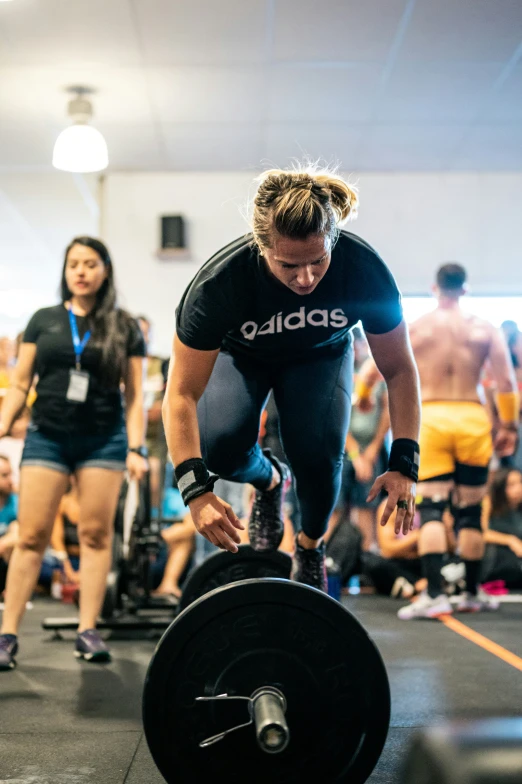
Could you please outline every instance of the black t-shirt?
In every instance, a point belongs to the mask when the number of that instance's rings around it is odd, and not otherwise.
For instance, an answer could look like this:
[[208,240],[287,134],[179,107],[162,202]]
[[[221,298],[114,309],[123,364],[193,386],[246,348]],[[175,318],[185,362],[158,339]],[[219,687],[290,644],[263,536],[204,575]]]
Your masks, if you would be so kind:
[[500,515],[492,516],[489,522],[489,528],[494,531],[509,535],[513,535],[522,540],[522,510],[518,509],[514,510],[510,510]]
[[[75,368],[75,355],[68,312],[63,304],[38,310],[31,318],[24,333],[23,343],[36,343],[36,360],[35,371],[38,376],[37,397],[33,407],[32,421],[44,431],[59,435],[66,434],[76,435],[110,433],[123,422],[123,403],[119,386],[108,387],[102,377],[101,368],[102,350],[88,342],[81,356],[81,369],[89,373],[89,386],[87,398],[84,403],[71,402],[66,399],[71,369]],[[146,351],[143,336],[136,321],[129,319],[127,346],[127,356],[145,357]],[[75,316],[81,340],[88,328],[86,317]]]
[[401,296],[391,272],[371,246],[355,235],[342,231],[333,249],[329,268],[313,292],[304,296],[295,293],[271,275],[264,260],[252,244],[252,235],[246,235],[229,244],[210,259],[199,271],[186,290],[176,312],[178,337],[186,346],[201,350],[214,350],[220,348],[234,355],[242,355],[268,361],[284,361],[310,357],[310,352],[325,354],[344,350],[350,339],[349,331],[360,319],[367,333],[381,334],[393,330],[402,320]]

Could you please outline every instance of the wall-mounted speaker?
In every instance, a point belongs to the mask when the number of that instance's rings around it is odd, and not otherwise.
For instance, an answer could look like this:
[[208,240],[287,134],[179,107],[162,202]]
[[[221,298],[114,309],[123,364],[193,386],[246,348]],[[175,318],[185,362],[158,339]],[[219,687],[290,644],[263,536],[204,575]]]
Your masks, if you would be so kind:
[[183,216],[179,215],[168,215],[160,217],[160,247],[156,255],[162,260],[190,260],[190,256],[187,244],[187,235],[185,223]]
[[161,249],[183,249],[186,247],[185,242],[185,231],[184,218],[180,215],[161,216]]

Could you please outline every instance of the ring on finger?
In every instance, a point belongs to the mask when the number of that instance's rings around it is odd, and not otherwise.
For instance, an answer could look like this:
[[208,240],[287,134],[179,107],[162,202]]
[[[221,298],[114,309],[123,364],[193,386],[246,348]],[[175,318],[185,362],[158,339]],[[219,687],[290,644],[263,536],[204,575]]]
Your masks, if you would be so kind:
[[403,509],[407,511],[408,509],[408,501],[406,500],[399,500],[396,505],[398,509]]

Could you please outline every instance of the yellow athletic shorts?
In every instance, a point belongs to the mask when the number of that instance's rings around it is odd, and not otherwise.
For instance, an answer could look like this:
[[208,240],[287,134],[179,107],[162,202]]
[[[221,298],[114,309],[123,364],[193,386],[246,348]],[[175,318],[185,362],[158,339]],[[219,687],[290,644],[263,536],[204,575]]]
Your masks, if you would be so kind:
[[479,403],[463,401],[446,401],[444,402],[424,402],[422,408],[420,439],[420,458],[419,481],[453,473],[457,464],[482,467],[487,467],[492,456],[493,450],[491,431],[491,422],[484,407]]

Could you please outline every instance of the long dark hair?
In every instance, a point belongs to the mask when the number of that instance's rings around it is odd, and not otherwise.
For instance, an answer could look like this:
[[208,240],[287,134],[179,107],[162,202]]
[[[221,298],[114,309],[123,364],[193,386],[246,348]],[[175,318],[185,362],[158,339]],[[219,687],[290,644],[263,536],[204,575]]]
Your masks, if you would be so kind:
[[90,331],[92,344],[102,350],[102,375],[104,382],[111,386],[118,385],[126,372],[127,362],[127,348],[131,319],[130,315],[117,307],[113,265],[109,252],[104,243],[97,239],[87,236],[81,236],[73,239],[66,249],[62,274],[60,292],[62,303],[70,300],[72,294],[67,285],[65,272],[68,254],[72,247],[77,244],[90,248],[98,254],[103,262],[107,271],[107,276],[96,295],[95,305],[87,317],[87,321]]
[[491,512],[491,516],[500,516],[511,510],[506,493],[506,488],[509,476],[513,472],[520,473],[518,469],[512,468],[499,468],[494,474],[490,487]]

